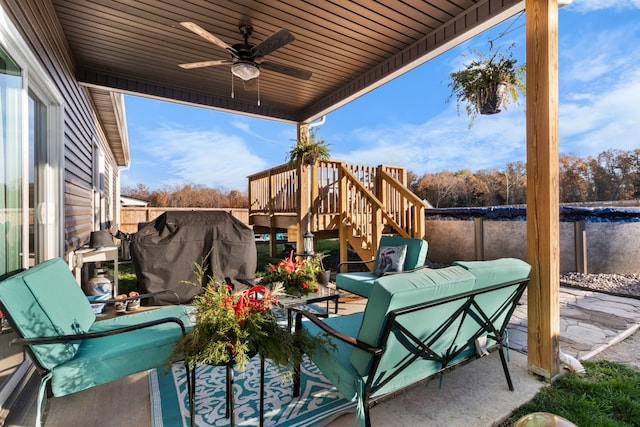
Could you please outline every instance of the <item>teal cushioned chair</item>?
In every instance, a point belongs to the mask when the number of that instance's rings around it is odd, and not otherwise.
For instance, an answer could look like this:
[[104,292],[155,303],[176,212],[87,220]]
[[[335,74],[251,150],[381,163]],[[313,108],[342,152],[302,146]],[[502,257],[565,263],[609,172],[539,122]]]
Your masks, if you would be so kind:
[[377,270],[381,248],[386,247],[407,245],[407,250],[403,266],[403,271],[411,271],[420,268],[425,264],[428,248],[428,244],[426,240],[415,238],[407,238],[399,236],[382,236],[380,240],[377,253],[374,260],[366,261],[353,261],[341,263],[338,267],[338,272],[342,265],[374,263],[372,271],[368,272],[348,272],[336,274],[336,287],[357,295],[368,298],[372,288],[371,286],[378,277],[374,272]]
[[170,360],[175,345],[192,327],[187,306],[178,305],[146,310],[109,319],[97,321],[90,304],[64,260],[57,257],[14,275],[0,282],[0,306],[19,338],[11,342],[24,345],[42,374],[42,379],[38,396],[38,409],[36,425],[40,425],[40,412],[47,382],[51,381],[52,396],[63,396],[139,372],[166,365]]
[[[436,376],[453,367],[480,357],[476,348],[476,340],[489,336],[488,351],[498,350],[509,389],[513,387],[503,351],[507,324],[528,282],[529,265],[519,260],[514,262],[498,263],[486,266],[478,265],[472,271],[458,265],[440,269],[423,269],[403,274],[384,276],[374,280],[364,312],[322,319],[307,311],[300,310],[296,317],[296,326],[315,336],[328,336],[331,343],[318,343],[310,357],[323,373],[348,400],[358,401],[359,415],[370,426],[369,409],[372,403],[389,396],[419,381]],[[479,279],[472,272],[481,272],[488,280],[481,286],[476,286]],[[491,275],[490,271],[512,266],[507,273]],[[493,283],[489,283],[489,277],[495,277]],[[311,321],[302,321],[303,315]]]

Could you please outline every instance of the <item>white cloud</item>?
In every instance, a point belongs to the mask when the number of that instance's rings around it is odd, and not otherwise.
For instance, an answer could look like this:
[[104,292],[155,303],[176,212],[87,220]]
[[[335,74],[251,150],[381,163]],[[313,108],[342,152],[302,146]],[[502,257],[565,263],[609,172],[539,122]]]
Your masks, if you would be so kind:
[[340,153],[334,150],[333,157],[350,163],[368,165],[377,165],[381,164],[401,166],[417,174],[432,173],[446,169],[454,171],[462,169],[478,170],[495,168],[501,169],[509,162],[525,159],[525,117],[521,107],[511,106],[511,108],[497,115],[477,117],[471,130],[468,129],[468,118],[465,113],[458,117],[455,107],[449,108],[429,121],[420,124],[385,127],[367,130],[361,129],[355,130],[352,137],[360,140],[361,149]]
[[617,74],[629,68],[636,68],[640,58],[640,50],[633,49],[640,30],[640,23],[633,23],[620,26],[603,31],[585,27],[582,32],[575,32],[569,37],[564,37],[560,42],[559,48],[560,62],[560,73],[564,79],[562,83],[570,86],[589,82],[592,86],[609,84],[609,80],[616,78]]
[[640,9],[640,0],[573,0],[572,4],[568,6],[573,10],[585,13],[599,10],[608,9],[622,10],[627,9]]
[[[266,168],[266,162],[253,154],[242,138],[217,131],[187,130],[175,125],[168,125],[164,127],[146,131],[142,149],[147,157],[146,163],[153,163],[156,167],[156,174],[158,182],[148,184],[150,188],[159,188],[165,185],[191,183],[204,185],[212,188],[221,187],[227,189],[237,189],[245,192],[247,184],[247,176]],[[135,163],[132,168],[136,167]]]
[[640,131],[640,123],[637,119],[640,95],[640,70],[635,70],[619,74],[616,82],[595,92],[573,97],[562,104],[560,109],[561,151],[566,152],[573,152],[583,155],[594,155],[610,148],[628,150],[637,148]]

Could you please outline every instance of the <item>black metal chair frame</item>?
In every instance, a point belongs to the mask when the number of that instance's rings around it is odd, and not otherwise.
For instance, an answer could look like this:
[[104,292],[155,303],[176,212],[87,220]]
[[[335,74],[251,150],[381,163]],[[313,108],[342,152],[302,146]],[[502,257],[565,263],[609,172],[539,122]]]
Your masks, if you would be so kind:
[[[488,337],[497,342],[486,350],[490,352],[499,351],[501,362],[509,390],[514,390],[503,348],[508,345],[505,332],[509,321],[529,282],[529,278],[522,280],[512,281],[400,309],[390,311],[380,340],[381,346],[373,346],[331,328],[312,312],[296,309],[296,329],[300,330],[303,314],[326,333],[352,346],[371,354],[373,358],[364,389],[363,401],[365,425],[371,427],[369,411],[376,404],[397,394],[400,390],[377,396],[371,397],[380,389],[418,359],[431,360],[441,363],[441,370],[417,381],[407,387],[427,381],[481,357],[479,354],[451,365],[455,358],[475,344],[475,340],[488,333]],[[455,312],[441,323],[429,336],[422,340],[410,332],[409,328],[402,324],[403,316],[422,310],[460,300],[466,300]],[[392,373],[388,371],[380,374],[387,377],[378,383],[376,374],[386,347],[386,342],[392,334],[403,339],[410,355]],[[475,298],[486,293],[516,285],[509,297],[497,309],[494,314],[486,314]],[[478,323],[478,330],[467,340],[465,345],[457,348],[453,347],[460,332],[460,327],[467,318],[471,318]],[[442,335],[457,324],[458,329],[445,353],[440,355],[431,348]],[[494,324],[504,315],[503,325]],[[299,387],[299,381],[294,381],[294,387]],[[295,396],[300,390],[294,390]]]
[[[187,333],[184,323],[179,318],[173,317],[168,317],[161,319],[155,320],[110,330],[97,332],[66,335],[51,337],[44,337],[24,338],[20,336],[11,340],[10,345],[21,345],[29,355],[32,362],[41,375],[45,375],[50,371],[40,364],[37,358],[31,349],[30,345],[42,345],[53,344],[92,339],[115,335],[166,323],[177,323],[181,328],[183,338]],[[138,295],[133,297],[122,299],[115,299],[100,301],[106,304],[112,304],[118,301],[134,299],[143,299],[162,294],[170,293],[175,295],[178,305],[180,302],[179,296],[176,292],[169,290]],[[191,385],[191,368],[185,360],[184,365],[187,373],[187,377],[190,408],[191,414],[193,414],[192,399],[191,392],[193,388]],[[7,320],[16,334],[20,335],[19,328],[14,324],[9,311],[5,305],[0,300],[0,310],[7,316]],[[47,398],[52,396],[50,383],[47,388]],[[194,421],[192,416],[192,427]]]

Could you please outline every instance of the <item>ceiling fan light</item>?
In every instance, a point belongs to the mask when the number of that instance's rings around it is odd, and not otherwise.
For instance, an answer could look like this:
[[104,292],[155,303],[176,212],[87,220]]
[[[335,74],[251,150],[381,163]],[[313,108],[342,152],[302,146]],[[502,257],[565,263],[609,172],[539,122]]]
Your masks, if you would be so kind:
[[254,63],[247,61],[238,61],[231,66],[231,70],[234,75],[240,78],[245,81],[253,79],[259,76],[260,72],[258,68]]

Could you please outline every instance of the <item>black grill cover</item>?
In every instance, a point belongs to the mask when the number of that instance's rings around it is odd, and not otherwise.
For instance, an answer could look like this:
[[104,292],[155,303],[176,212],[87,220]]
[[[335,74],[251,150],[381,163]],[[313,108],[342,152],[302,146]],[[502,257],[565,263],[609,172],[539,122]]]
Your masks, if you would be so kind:
[[[193,297],[202,292],[202,286],[193,286],[183,281],[195,282],[194,266],[210,254],[207,266],[207,276],[214,276],[219,281],[226,280],[237,290],[243,290],[252,285],[256,270],[257,258],[254,234],[252,229],[228,213],[221,211],[194,211],[190,212],[166,212],[139,230],[134,236],[131,246],[132,263],[137,277],[139,292],[144,293],[155,292],[169,289],[178,293],[182,303],[191,301]],[[175,297],[168,295],[148,299],[150,305],[175,304]]]

